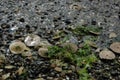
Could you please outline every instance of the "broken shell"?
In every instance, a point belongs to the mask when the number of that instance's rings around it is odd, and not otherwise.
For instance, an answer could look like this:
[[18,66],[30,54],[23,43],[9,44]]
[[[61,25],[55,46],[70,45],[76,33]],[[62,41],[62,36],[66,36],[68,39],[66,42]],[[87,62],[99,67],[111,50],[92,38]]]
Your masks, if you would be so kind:
[[110,49],[115,52],[120,54],[120,42],[115,42],[110,45]]
[[95,42],[91,41],[86,41],[87,44],[92,47],[97,48],[97,46]]
[[47,57],[47,54],[45,54],[49,51],[48,50],[47,48],[39,48],[38,53],[41,57]]
[[99,53],[99,57],[102,59],[109,59],[107,60],[115,59],[115,54],[113,52],[106,49],[107,50],[103,50]]
[[40,37],[38,35],[30,34],[32,35],[28,35],[25,39],[24,41],[27,46],[38,46],[40,42]]
[[36,78],[38,79],[33,79],[36,80],[44,80],[44,78]]
[[2,75],[2,79],[5,80],[10,77],[10,73],[9,73]]
[[0,55],[0,64],[4,62],[5,62],[6,58],[5,59],[5,55],[1,54]]
[[70,4],[70,9],[75,10],[81,10],[83,8],[80,4],[76,3],[75,3],[71,5]]
[[17,75],[20,75],[25,72],[24,66],[23,68],[22,66],[15,72],[19,74]]
[[42,40],[42,38],[39,44],[39,46],[44,47],[46,48],[51,46],[51,44],[46,40]]
[[21,53],[28,48],[26,46],[23,42],[19,41],[16,41],[18,42],[14,42],[10,44],[9,48],[12,53],[17,54]]

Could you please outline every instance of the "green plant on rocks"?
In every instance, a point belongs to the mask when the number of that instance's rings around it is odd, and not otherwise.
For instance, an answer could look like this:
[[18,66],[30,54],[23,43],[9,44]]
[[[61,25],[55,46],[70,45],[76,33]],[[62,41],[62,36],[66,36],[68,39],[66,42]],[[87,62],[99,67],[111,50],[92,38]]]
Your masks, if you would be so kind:
[[80,77],[79,76],[79,80],[86,80],[90,79],[90,77],[86,69],[87,68],[83,68],[79,70],[78,73]]
[[52,59],[53,58],[59,59],[65,61],[66,62],[70,62],[67,64],[72,63],[76,65],[76,66],[80,68],[80,69],[77,70],[79,75],[79,79],[82,80],[90,80],[90,77],[87,71],[87,68],[91,67],[93,62],[95,62],[97,59],[95,55],[93,54],[91,49],[92,49],[88,44],[84,44],[82,48],[78,49],[76,52],[72,52],[66,49],[69,49],[65,47],[53,46],[48,48],[48,57]]
[[93,34],[97,35],[100,34],[101,29],[97,27],[91,26],[85,26],[87,27],[83,26],[77,26],[76,28],[72,29],[72,32],[76,35],[80,35],[81,36]]
[[90,53],[91,55],[91,47],[87,44],[83,44],[83,47],[82,47],[78,50],[77,55],[81,56],[80,57],[89,55]]
[[74,55],[68,51],[64,48],[57,46],[51,46],[53,47],[49,47],[48,50],[48,57],[50,58],[54,58],[63,59],[61,60],[72,62],[70,61],[74,62]]
[[[71,63],[78,67],[77,71],[79,75],[79,80],[92,80],[92,78],[89,74],[87,70],[88,68],[92,67],[92,63],[93,63],[98,60],[94,53],[93,53],[92,49],[93,47],[96,48],[97,46],[95,42],[97,41],[98,37],[98,36],[100,33],[101,29],[99,27],[91,26],[78,26],[73,29],[71,29],[73,34],[79,37],[82,37],[83,42],[79,47],[81,48],[78,48],[78,46],[74,44],[67,42],[69,43],[61,43],[64,45],[60,46],[55,46],[49,47],[48,52],[48,57],[50,58],[54,58],[62,60],[66,62],[68,62],[68,64]],[[63,42],[65,42],[67,38],[64,38],[65,41]]]
[[84,44],[83,47],[78,50],[76,58],[76,62],[77,66],[81,67],[82,68],[78,70],[78,73],[80,77],[78,78],[81,80],[90,80],[91,77],[89,75],[87,71],[87,68],[91,67],[93,62],[97,61],[98,60],[96,56],[94,56],[96,55],[92,53],[91,49],[92,49],[88,44]]

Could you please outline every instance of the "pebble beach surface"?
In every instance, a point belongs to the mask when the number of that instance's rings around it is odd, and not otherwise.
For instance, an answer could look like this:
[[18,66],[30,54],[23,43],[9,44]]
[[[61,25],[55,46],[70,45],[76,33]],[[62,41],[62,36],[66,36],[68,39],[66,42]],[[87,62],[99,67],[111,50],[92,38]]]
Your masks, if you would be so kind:
[[[97,49],[96,55],[99,59],[98,61],[94,63],[92,67],[88,70],[89,74],[96,80],[120,80],[120,54],[119,56],[120,40],[120,0],[0,0],[0,80],[55,80],[79,80],[75,65],[74,64],[70,64],[64,63],[61,68],[61,66],[56,64],[52,64],[51,65],[52,61],[61,63],[61,61],[57,59],[53,60],[52,60],[48,58],[39,56],[42,54],[37,54],[38,52],[38,46],[42,46],[45,44],[47,46],[59,44],[62,39],[63,39],[64,35],[60,34],[62,35],[62,37],[57,35],[58,34],[62,31],[69,36],[69,41],[77,45],[84,41],[84,37],[83,40],[79,39],[76,35],[73,35],[70,29],[70,28],[74,29],[77,26],[95,26],[102,29],[102,30],[97,41],[98,51]],[[26,48],[29,52],[26,53],[29,55],[19,54],[12,54],[9,48],[10,44],[16,41],[20,41],[25,43],[27,47]],[[27,36],[31,35],[29,34],[33,34],[37,35],[37,39],[30,39],[29,41],[31,42],[30,40],[35,40],[40,39],[41,42],[37,41],[42,44],[38,45],[35,43],[37,47],[30,46],[34,44],[29,44],[29,42],[25,42]],[[109,60],[106,60],[106,58],[102,59],[99,56],[99,52],[105,49],[106,48],[108,48],[113,56],[110,56],[113,58],[110,58],[105,54]],[[119,46],[114,49],[110,47],[110,45],[115,42],[119,42],[115,45]],[[45,48],[43,52],[48,49]],[[106,52],[108,51],[104,51],[102,52]]]

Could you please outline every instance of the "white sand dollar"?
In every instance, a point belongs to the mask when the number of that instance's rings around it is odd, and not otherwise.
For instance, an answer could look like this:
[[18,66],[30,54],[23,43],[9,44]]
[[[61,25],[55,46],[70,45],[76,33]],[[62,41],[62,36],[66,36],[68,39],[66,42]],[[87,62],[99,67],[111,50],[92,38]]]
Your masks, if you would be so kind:
[[115,52],[120,54],[120,42],[115,42],[110,45],[110,49]]
[[9,49],[12,53],[17,54],[21,53],[25,50],[26,50],[27,47],[26,46],[23,42],[19,41],[15,41],[17,42],[12,42],[9,47]]
[[99,57],[102,59],[109,59],[107,60],[115,59],[115,54],[111,51],[107,50],[103,50],[99,53]]

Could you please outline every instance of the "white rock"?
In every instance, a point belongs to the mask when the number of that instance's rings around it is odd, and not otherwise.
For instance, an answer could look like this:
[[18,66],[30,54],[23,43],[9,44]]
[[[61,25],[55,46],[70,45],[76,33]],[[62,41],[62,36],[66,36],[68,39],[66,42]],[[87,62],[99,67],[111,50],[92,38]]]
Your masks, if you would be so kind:
[[40,37],[38,35],[30,34],[32,35],[28,35],[25,39],[24,41],[27,46],[38,46],[40,42]]

